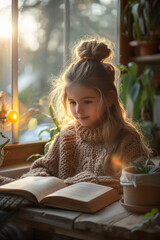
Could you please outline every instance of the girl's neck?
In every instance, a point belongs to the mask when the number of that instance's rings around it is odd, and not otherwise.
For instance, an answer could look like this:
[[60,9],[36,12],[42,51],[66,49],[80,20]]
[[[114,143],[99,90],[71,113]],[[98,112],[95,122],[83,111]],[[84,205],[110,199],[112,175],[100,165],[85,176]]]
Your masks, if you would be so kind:
[[77,124],[76,127],[76,131],[77,137],[79,137],[83,140],[87,142],[102,143],[104,142],[103,135],[103,128],[102,124],[101,124],[96,127],[92,128],[83,126],[79,124]]

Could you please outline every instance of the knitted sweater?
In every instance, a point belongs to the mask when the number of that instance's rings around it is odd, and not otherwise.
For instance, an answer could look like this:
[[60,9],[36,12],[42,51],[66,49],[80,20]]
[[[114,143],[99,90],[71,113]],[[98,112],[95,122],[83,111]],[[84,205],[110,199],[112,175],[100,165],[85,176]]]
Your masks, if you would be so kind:
[[[110,157],[109,150],[103,140],[102,133],[102,127],[91,129],[77,124],[76,126],[72,126],[61,132],[56,136],[54,141],[47,154],[40,158],[35,161],[32,165],[29,172],[23,175],[22,177],[31,176],[55,176],[60,178],[64,180],[67,185],[83,181],[92,182],[116,188],[120,193],[122,188],[120,186],[119,180],[120,174],[120,170],[119,166],[112,162]],[[123,138],[124,149],[124,153],[126,165],[129,159],[138,159],[145,160],[147,157],[139,142],[140,140],[134,136],[130,134]],[[8,182],[13,181],[13,179],[5,178],[0,177],[0,183],[4,184]],[[104,162],[108,162],[109,173],[107,175],[104,171]]]

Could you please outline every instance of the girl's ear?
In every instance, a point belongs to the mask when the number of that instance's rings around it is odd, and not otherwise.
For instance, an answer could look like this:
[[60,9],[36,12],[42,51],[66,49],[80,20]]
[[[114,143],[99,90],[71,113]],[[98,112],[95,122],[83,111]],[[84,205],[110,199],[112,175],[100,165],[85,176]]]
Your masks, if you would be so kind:
[[114,90],[109,90],[107,94],[107,106],[110,107],[113,105],[116,100],[116,94]]

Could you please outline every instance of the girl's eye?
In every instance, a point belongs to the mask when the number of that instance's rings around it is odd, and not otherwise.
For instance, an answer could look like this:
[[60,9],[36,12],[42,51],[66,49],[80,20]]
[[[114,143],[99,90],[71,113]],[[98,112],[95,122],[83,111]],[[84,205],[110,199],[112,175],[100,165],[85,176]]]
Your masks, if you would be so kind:
[[93,102],[89,100],[87,100],[86,99],[85,104],[89,104]]
[[73,104],[73,105],[77,103],[73,101],[70,101],[69,104]]

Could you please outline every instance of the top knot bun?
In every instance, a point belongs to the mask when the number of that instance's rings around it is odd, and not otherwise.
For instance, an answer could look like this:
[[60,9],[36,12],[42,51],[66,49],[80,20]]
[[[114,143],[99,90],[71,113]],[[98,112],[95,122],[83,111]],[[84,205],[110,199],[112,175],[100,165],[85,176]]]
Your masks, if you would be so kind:
[[82,43],[77,49],[77,54],[80,58],[81,59],[90,59],[102,62],[103,61],[111,55],[111,53],[112,53],[110,48],[107,47],[109,46],[102,42],[98,43],[98,42],[94,40],[95,41],[87,41]]

